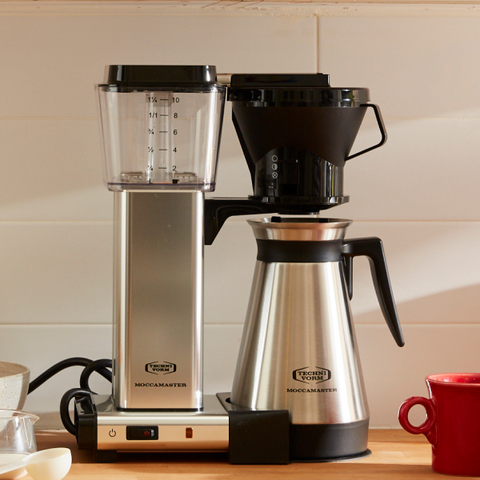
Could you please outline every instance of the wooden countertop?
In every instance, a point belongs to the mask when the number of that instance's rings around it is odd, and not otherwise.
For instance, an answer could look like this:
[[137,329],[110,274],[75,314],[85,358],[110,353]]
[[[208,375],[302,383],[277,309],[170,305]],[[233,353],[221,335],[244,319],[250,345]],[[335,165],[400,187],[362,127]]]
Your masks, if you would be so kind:
[[[72,480],[150,480],[154,479],[175,480],[225,480],[233,478],[258,478],[264,480],[293,479],[308,480],[313,479],[330,480],[389,480],[442,479],[431,468],[431,447],[424,437],[411,435],[401,430],[374,430],[370,430],[369,445],[372,455],[362,459],[330,463],[293,463],[289,465],[232,465],[227,462],[226,455],[201,453],[197,454],[182,454],[162,453],[136,454],[132,453],[120,455],[117,464],[93,464],[91,452],[79,451],[73,436],[63,431],[36,431],[38,450],[65,445],[72,450],[73,462],[72,468],[66,478]],[[31,480],[28,475],[24,480]]]

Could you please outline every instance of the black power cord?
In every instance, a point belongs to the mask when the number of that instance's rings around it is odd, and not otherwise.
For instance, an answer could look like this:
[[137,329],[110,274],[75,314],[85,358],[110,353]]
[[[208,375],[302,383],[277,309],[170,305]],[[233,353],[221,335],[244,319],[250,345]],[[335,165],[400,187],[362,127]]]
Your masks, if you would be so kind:
[[70,402],[74,398],[78,399],[94,393],[89,386],[89,379],[92,373],[97,372],[110,382],[112,381],[112,360],[108,359],[103,359],[94,361],[90,359],[82,357],[72,357],[59,362],[45,371],[29,384],[28,394],[31,393],[56,374],[68,368],[76,366],[81,366],[85,367],[80,376],[80,388],[73,388],[67,391],[63,396],[60,403],[60,413],[63,425],[70,434],[77,435],[77,428],[70,418],[69,407]]

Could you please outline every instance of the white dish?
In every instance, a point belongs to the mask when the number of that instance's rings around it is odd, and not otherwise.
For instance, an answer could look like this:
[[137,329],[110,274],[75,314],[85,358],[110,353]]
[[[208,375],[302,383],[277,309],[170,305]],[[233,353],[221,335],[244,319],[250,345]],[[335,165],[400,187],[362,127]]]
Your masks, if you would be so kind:
[[[14,480],[19,479],[23,477],[27,474],[25,467],[21,467],[14,470],[0,475],[0,480]],[[20,461],[27,456],[24,454],[0,454],[0,467],[7,464]]]

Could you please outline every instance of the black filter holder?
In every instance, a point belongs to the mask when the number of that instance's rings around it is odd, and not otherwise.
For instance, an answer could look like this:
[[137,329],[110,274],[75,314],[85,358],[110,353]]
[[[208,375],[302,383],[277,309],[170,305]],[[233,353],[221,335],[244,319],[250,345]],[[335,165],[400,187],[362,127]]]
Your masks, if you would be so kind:
[[[232,75],[227,99],[232,102],[233,122],[251,175],[253,194],[247,198],[207,198],[205,204],[205,244],[210,245],[228,217],[238,215],[271,213],[290,214],[314,213],[348,202],[349,197],[344,195],[343,188],[345,162],[383,145],[387,136],[379,108],[369,102],[369,90],[365,88],[333,88],[329,86],[329,75],[320,74],[238,74]],[[368,107],[373,109],[381,135],[380,141],[376,144],[353,154],[350,152]]]
[[[265,203],[292,204],[318,204],[318,210],[349,202],[343,191],[343,169],[346,161],[383,145],[387,138],[380,112],[377,106],[369,103],[369,90],[365,88],[333,88],[329,86],[329,76],[324,74],[278,75],[265,74],[259,75],[244,74],[232,76],[227,98],[232,102],[233,121],[250,171],[253,187],[253,197]],[[373,108],[381,134],[381,140],[373,146],[351,155],[350,152],[368,107]]]

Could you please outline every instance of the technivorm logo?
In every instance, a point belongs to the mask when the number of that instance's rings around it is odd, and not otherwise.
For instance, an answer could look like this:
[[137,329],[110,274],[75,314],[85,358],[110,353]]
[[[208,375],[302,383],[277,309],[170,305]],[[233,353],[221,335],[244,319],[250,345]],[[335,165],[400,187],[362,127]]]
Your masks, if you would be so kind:
[[161,363],[157,361],[155,362],[147,363],[145,366],[145,371],[149,373],[157,375],[161,374],[165,375],[170,374],[176,372],[177,368],[176,364],[169,362],[165,362]]
[[304,367],[293,371],[293,379],[299,382],[307,384],[316,384],[324,382],[331,379],[331,371],[327,369],[320,367],[317,366],[313,367]]

